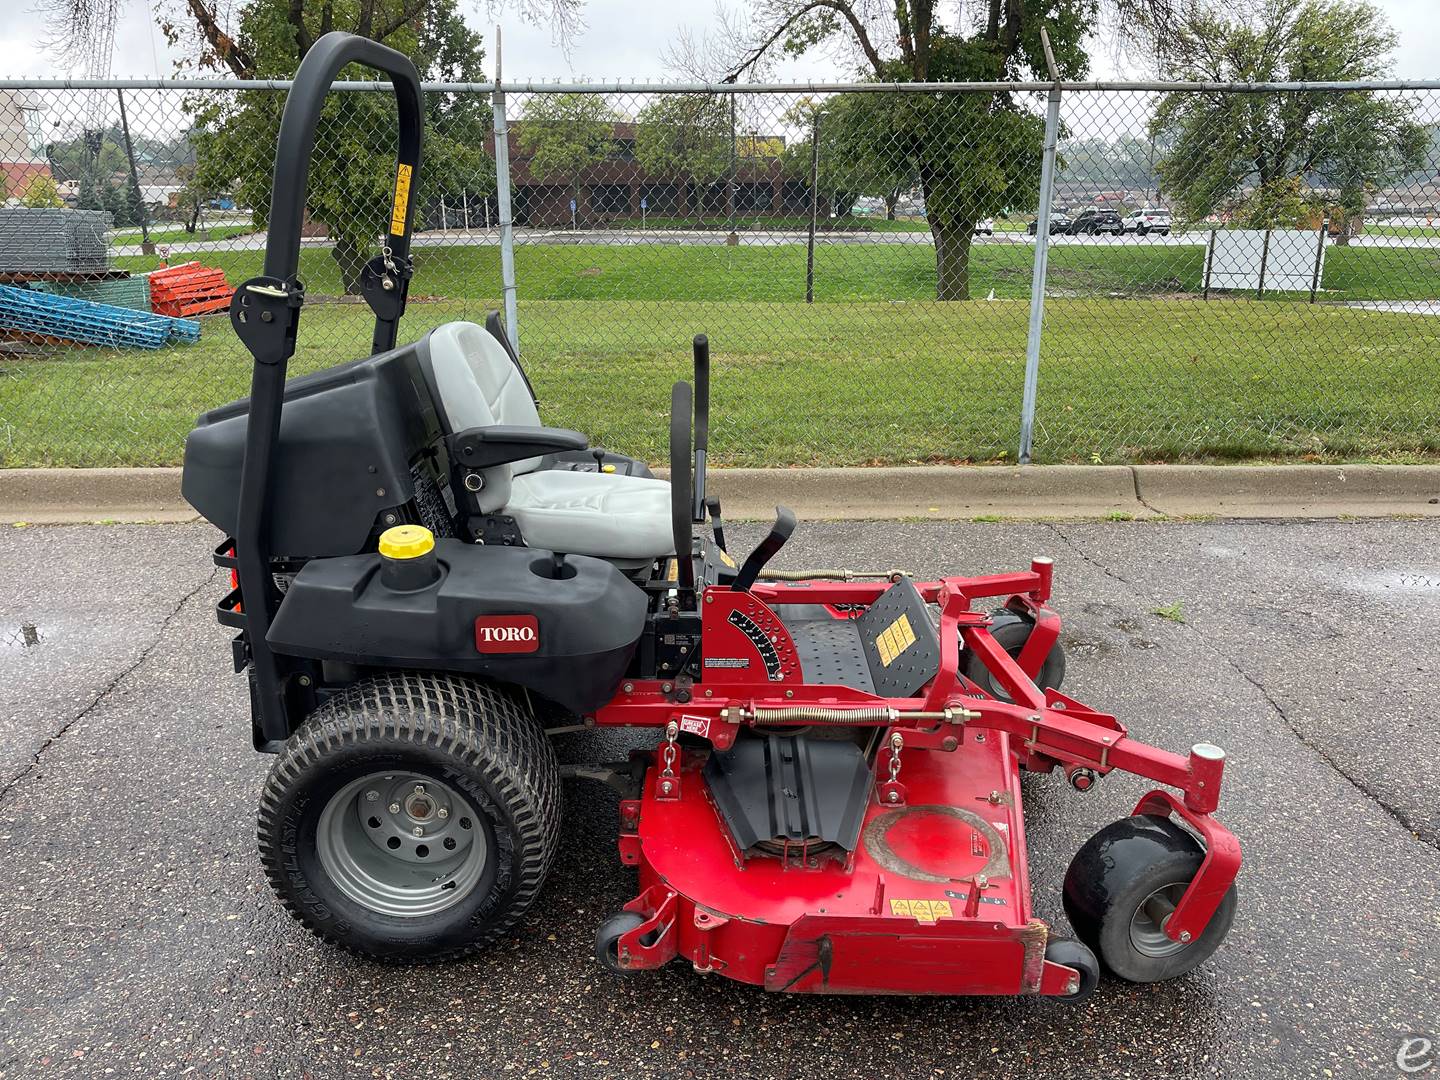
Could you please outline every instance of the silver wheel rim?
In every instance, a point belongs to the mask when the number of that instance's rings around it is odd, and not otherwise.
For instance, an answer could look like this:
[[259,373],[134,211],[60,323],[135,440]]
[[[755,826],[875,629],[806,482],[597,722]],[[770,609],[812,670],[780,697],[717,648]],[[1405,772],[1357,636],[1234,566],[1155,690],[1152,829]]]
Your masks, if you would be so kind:
[[349,782],[332,796],[322,812],[317,826],[316,847],[323,870],[346,897],[372,912],[396,917],[423,917],[443,911],[467,898],[481,879],[490,855],[482,821],[469,801],[448,785],[430,776],[404,771],[379,771]]
[[1162,887],[1149,894],[1139,906],[1132,917],[1130,925],[1130,937],[1132,945],[1137,951],[1147,956],[1161,958],[1175,955],[1188,947],[1188,943],[1174,940],[1165,934],[1165,925],[1187,887],[1183,882]]

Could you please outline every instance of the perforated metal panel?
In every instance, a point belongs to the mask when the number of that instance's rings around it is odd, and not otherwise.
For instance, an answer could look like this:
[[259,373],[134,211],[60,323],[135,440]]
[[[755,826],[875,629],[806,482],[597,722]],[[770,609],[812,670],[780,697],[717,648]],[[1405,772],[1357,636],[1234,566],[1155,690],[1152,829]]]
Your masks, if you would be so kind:
[[874,693],[874,684],[857,621],[827,617],[822,620],[806,620],[790,627],[806,684],[842,685],[869,693]]

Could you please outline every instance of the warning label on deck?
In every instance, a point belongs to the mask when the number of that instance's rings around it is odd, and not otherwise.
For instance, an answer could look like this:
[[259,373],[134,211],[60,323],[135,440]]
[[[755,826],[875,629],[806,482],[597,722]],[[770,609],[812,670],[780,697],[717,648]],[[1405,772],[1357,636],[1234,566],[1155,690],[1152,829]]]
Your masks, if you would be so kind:
[[876,647],[882,664],[887,667],[917,640],[907,614],[902,614],[876,638]]
[[933,923],[942,918],[952,918],[953,914],[950,901],[925,899],[909,899],[891,898],[889,902],[891,914],[895,916],[909,916],[922,923]]

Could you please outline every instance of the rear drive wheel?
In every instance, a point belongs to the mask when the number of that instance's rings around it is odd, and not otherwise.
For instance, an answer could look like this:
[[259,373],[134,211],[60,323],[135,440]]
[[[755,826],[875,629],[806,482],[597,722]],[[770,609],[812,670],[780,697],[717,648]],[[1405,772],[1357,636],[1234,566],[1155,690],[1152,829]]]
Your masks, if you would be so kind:
[[387,961],[419,961],[475,951],[502,936],[531,905],[551,864],[558,839],[560,808],[558,765],[538,723],[515,698],[487,683],[457,676],[396,672],[380,674],[351,686],[322,704],[291,737],[271,770],[262,793],[258,818],[260,856],[273,888],[292,915],[322,938],[358,954]]
[[1130,982],[1154,982],[1185,975],[1209,957],[1220,946],[1233,921],[1238,896],[1233,884],[1202,934],[1191,942],[1174,941],[1165,934],[1165,922],[1198,870],[1205,855],[1198,841],[1168,818],[1140,814],[1111,824],[1092,837],[1074,858],[1064,880],[1063,904],[1077,937],[1094,951],[1108,970]]
[[[1033,628],[1033,623],[1006,608],[992,613],[991,634],[1012,658],[1018,658]],[[1012,698],[1000,685],[978,656],[967,653],[963,656],[963,674],[991,696],[1006,703]],[[1044,661],[1034,684],[1041,689],[1060,689],[1065,673],[1065,658],[1063,649],[1057,639]]]

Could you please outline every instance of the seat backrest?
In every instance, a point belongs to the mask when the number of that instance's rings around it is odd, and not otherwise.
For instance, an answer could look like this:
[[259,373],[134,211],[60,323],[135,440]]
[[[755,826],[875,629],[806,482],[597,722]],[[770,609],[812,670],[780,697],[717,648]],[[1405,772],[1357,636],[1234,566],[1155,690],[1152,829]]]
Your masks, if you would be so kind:
[[[524,376],[498,340],[475,323],[458,321],[439,326],[430,336],[431,358],[443,353],[462,356],[471,369],[475,384],[494,418],[491,423],[516,426],[541,427],[539,415]],[[516,462],[511,467],[512,474],[519,475],[532,471],[540,466],[542,458],[535,457]]]
[[[475,371],[464,349],[457,346],[453,338],[440,338],[440,331],[467,324],[452,323],[433,332],[428,341],[428,355],[423,362],[448,431],[453,433],[476,427],[486,427],[501,423],[475,375]],[[498,465],[481,471],[483,486],[478,496],[480,510],[485,513],[497,511],[505,505],[511,494],[511,479],[516,466],[524,463]]]

